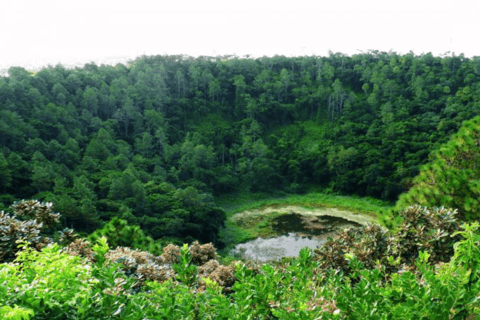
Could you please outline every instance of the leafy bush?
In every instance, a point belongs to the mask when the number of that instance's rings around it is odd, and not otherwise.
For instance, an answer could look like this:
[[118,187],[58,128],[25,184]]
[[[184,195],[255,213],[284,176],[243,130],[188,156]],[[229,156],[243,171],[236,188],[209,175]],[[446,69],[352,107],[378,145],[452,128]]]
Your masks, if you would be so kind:
[[216,250],[216,248],[211,243],[200,245],[198,241],[194,241],[191,245],[190,244],[189,251],[191,255],[192,262],[197,265],[202,265],[213,259],[217,259]]
[[[377,225],[371,225],[358,230],[348,229],[313,252],[308,248],[303,248],[297,257],[262,266],[234,261],[228,265],[221,265],[217,260],[216,248],[211,244],[185,244],[181,247],[171,244],[164,247],[161,255],[124,247],[110,248],[105,236],[92,243],[82,238],[76,239],[63,248],[54,242],[38,250],[24,242],[17,242],[17,256],[13,263],[0,264],[0,316],[6,319],[267,319],[459,319],[480,314],[478,295],[480,288],[480,223],[459,227],[455,218],[456,210],[412,206],[401,212],[403,222],[396,230],[390,231]],[[64,238],[74,239],[73,235],[65,230]]]
[[[185,245],[181,248],[175,245],[170,244],[164,247],[161,255],[156,256],[151,253],[137,249],[133,250],[127,247],[119,247],[105,252],[104,259],[107,263],[117,263],[121,265],[122,271],[125,275],[134,276],[137,282],[135,287],[139,289],[147,280],[162,282],[172,279],[176,279],[183,283],[194,284],[201,290],[205,290],[205,283],[203,278],[208,277],[220,284],[227,292],[234,283],[234,268],[235,262],[232,262],[229,267],[220,265],[217,260],[216,249],[211,243],[200,245],[196,240],[191,246]],[[97,259],[91,243],[83,239],[77,239],[66,247],[64,251],[71,255],[85,258],[92,263],[99,263]]]
[[[197,267],[192,261],[192,246],[170,247],[165,257],[176,257],[178,262],[171,266],[176,272],[164,280],[143,273],[144,280],[138,285],[142,266],[161,262],[162,256],[156,257],[149,253],[119,247],[110,251],[104,238],[90,248],[92,260],[66,254],[66,250],[55,244],[49,245],[38,252],[24,245],[14,263],[0,265],[0,315],[14,319],[111,319],[354,319],[460,319],[480,314],[480,307],[477,296],[480,289],[480,224],[463,225],[453,236],[459,240],[454,246],[455,252],[449,262],[432,264],[430,253],[420,250],[414,262],[415,271],[401,269],[395,272],[380,263],[374,268],[367,268],[354,253],[347,253],[343,269],[359,275],[356,279],[334,270],[323,270],[321,260],[307,248],[302,249],[298,257],[280,262],[275,266],[266,264],[258,268],[242,263],[234,263],[229,266],[221,266],[215,259]],[[366,237],[373,241],[371,235]]]
[[478,300],[478,293],[480,289],[479,275],[480,275],[479,261],[480,252],[479,248],[480,236],[478,232],[479,224],[475,223],[471,225],[464,225],[463,230],[455,233],[463,238],[455,244],[455,253],[450,262],[442,264],[429,265],[429,253],[421,252],[415,263],[418,272],[403,271],[391,275],[391,280],[385,283],[382,269],[367,270],[363,268],[362,264],[353,254],[349,263],[350,267],[358,269],[361,275],[361,280],[353,286],[348,283],[341,283],[341,281],[332,281],[337,287],[329,292],[329,297],[335,301],[342,319],[468,319],[477,318],[480,314],[480,306]]
[[132,250],[127,247],[118,247],[115,249],[109,251],[106,255],[106,259],[112,262],[120,263],[123,267],[123,271],[128,275],[136,274],[138,285],[143,284],[145,280],[149,280],[162,282],[171,279],[175,279],[175,273],[171,265],[165,263],[161,256],[155,256],[147,252],[136,250]]
[[[79,257],[74,257],[62,252],[60,246],[54,244],[43,248],[40,253],[29,246],[19,252],[14,264],[0,264],[0,280],[1,285],[0,305],[17,306],[34,311],[35,319],[61,319],[75,315],[80,317],[85,313],[86,309],[91,302],[90,298],[92,293],[91,286],[96,281],[92,273],[92,267],[88,265],[81,265]],[[72,304],[77,307],[72,309]]]
[[115,247],[119,246],[124,247],[128,246],[134,249],[138,249],[150,252],[154,254],[158,254],[161,252],[161,248],[160,244],[156,243],[151,237],[147,236],[139,226],[134,226],[128,225],[127,221],[124,220],[114,216],[102,229],[97,230],[88,236],[88,241],[94,242],[105,236],[110,246]]
[[0,317],[5,320],[27,320],[31,318],[34,314],[34,313],[31,309],[27,309],[19,307],[15,305],[13,308],[9,306],[4,306],[0,308]]
[[60,214],[53,212],[53,203],[43,203],[36,200],[22,200],[24,201],[14,203],[11,207],[14,211],[14,215],[25,218],[29,220],[35,220],[40,223],[46,228],[52,227],[59,222]]
[[5,261],[11,261],[15,256],[15,254],[18,250],[18,241],[26,241],[32,244],[35,248],[39,250],[52,242],[50,229],[59,221],[60,214],[52,212],[52,203],[42,203],[36,200],[23,201],[12,204],[13,215],[0,211],[0,262]]
[[327,270],[331,268],[341,270],[347,275],[352,274],[349,264],[350,255],[354,255],[364,268],[371,269],[380,266],[384,266],[388,274],[395,272],[403,268],[409,268],[413,266],[421,251],[429,253],[429,263],[447,262],[453,254],[453,244],[458,240],[458,236],[453,236],[459,227],[455,218],[456,210],[441,208],[427,208],[416,205],[410,207],[400,212],[403,222],[394,232],[390,231],[378,225],[370,225],[356,229],[349,228],[339,233],[337,238],[328,240],[319,248],[315,249],[315,259],[319,261],[322,269]]

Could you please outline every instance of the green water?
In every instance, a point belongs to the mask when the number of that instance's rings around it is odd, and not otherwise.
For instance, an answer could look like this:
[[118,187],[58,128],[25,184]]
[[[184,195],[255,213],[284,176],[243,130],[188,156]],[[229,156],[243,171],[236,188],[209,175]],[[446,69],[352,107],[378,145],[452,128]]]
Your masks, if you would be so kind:
[[279,236],[264,239],[260,237],[256,239],[235,246],[231,253],[234,254],[239,254],[250,260],[264,262],[274,260],[279,260],[283,257],[295,257],[303,247],[308,247],[312,249],[322,245],[328,236],[334,236],[337,232],[346,227],[359,227],[360,224],[339,217],[329,216],[307,216],[295,213],[280,216],[273,219],[272,227]]

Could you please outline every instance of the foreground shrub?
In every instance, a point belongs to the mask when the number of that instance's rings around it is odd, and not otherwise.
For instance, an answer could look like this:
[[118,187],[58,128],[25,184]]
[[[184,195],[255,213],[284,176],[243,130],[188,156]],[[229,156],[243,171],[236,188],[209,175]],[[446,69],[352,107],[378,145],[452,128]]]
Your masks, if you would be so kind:
[[[336,280],[330,280],[331,290],[326,295],[335,301],[342,319],[477,319],[480,314],[480,307],[478,296],[480,289],[480,248],[480,236],[478,232],[479,224],[475,223],[471,225],[464,225],[462,230],[455,234],[464,238],[455,244],[455,254],[448,263],[434,265],[428,264],[429,254],[425,252],[421,252],[415,263],[418,272],[404,271],[391,274],[391,281],[385,282],[382,268],[370,270],[364,269],[360,261],[353,254],[348,263],[351,269],[356,269],[361,275],[361,280],[353,286],[347,282],[341,282],[341,275],[336,275]],[[330,319],[327,314],[323,319]]]
[[97,230],[88,236],[89,242],[94,242],[105,236],[109,244],[113,247],[121,246],[122,247],[129,247],[133,249],[138,249],[156,254],[160,254],[161,250],[161,246],[150,237],[146,235],[140,227],[128,225],[127,221],[114,216],[102,229]]
[[[480,288],[480,244],[479,224],[466,225],[453,235],[460,240],[454,246],[455,251],[450,261],[444,263],[430,264],[431,256],[426,251],[419,251],[418,256],[413,263],[416,271],[400,270],[391,273],[381,263],[372,269],[365,267],[355,254],[347,253],[343,269],[359,275],[357,279],[332,269],[321,271],[322,262],[307,248],[302,249],[298,257],[283,262],[276,267],[266,264],[257,269],[242,263],[222,266],[214,259],[200,266],[193,264],[190,249],[187,244],[179,249],[178,263],[171,265],[176,274],[163,281],[145,279],[139,288],[137,276],[130,274],[122,260],[127,258],[139,268],[152,262],[160,263],[161,256],[154,256],[149,253],[125,248],[110,250],[104,238],[90,248],[92,259],[70,256],[56,244],[50,245],[38,252],[27,246],[20,250],[14,263],[0,265],[0,315],[12,317],[21,315],[26,319],[116,319],[120,320],[161,319],[399,319],[463,319],[480,315],[478,295]],[[233,284],[229,290],[225,290],[227,283]],[[221,271],[225,271],[226,277],[218,275]]]
[[223,293],[229,293],[236,280],[235,273],[235,269],[237,262],[233,262],[228,266],[221,265],[217,260],[211,260],[198,268],[198,276],[200,280],[198,286],[199,290],[205,290],[208,285],[209,281],[208,280],[215,282],[222,290]]
[[51,230],[59,220],[60,214],[52,212],[52,203],[43,203],[36,200],[23,201],[12,204],[13,214],[11,215],[2,211],[0,213],[0,262],[12,260],[18,250],[18,245],[17,240],[26,241],[32,244],[33,247],[39,250],[53,241],[51,237]]
[[[90,302],[91,290],[91,285],[96,281],[93,276],[91,266],[80,264],[80,258],[63,253],[58,245],[54,244],[44,248],[39,252],[29,247],[19,251],[14,264],[0,264],[0,305],[12,306],[17,305],[33,312],[36,319],[60,319],[75,315],[81,317]],[[77,306],[73,311],[71,305]]]
[[244,263],[233,261],[228,267],[217,262],[216,248],[211,244],[194,243],[180,247],[172,244],[165,246],[160,255],[126,247],[110,248],[104,236],[93,243],[83,239],[77,239],[69,232],[64,232],[64,238],[74,240],[63,248],[54,243],[45,246],[38,251],[32,246],[18,240],[15,261],[0,265],[0,317],[7,319],[187,319],[462,319],[480,314],[478,294],[480,290],[480,246],[479,223],[458,227],[454,210],[413,206],[401,212],[403,223],[393,232],[374,224],[358,230],[347,229],[313,252],[306,247],[301,250],[298,257],[284,260],[274,265],[256,266],[250,262]]
[[6,306],[0,307],[0,318],[6,320],[22,320],[26,319],[27,320],[31,318],[34,314],[34,313],[31,309],[27,309],[19,307],[15,305],[13,308],[9,306]]
[[355,229],[349,228],[339,233],[337,238],[328,240],[319,248],[315,249],[315,260],[319,260],[321,268],[325,270],[332,269],[340,270],[347,274],[353,273],[348,264],[350,255],[354,255],[365,268],[372,269],[381,265],[385,267],[388,274],[404,268],[412,268],[421,251],[428,253],[430,263],[447,262],[453,254],[453,244],[459,239],[459,235],[453,236],[459,227],[455,217],[457,211],[443,208],[428,208],[415,205],[400,212],[403,222],[395,231],[390,231],[378,225],[371,225]]
[[123,270],[126,275],[135,275],[138,281],[136,286],[139,286],[143,284],[145,280],[149,280],[162,282],[171,279],[175,279],[175,273],[171,265],[164,263],[162,257],[158,256],[157,257],[147,252],[136,250],[132,250],[126,247],[117,247],[117,248],[108,252],[105,256],[108,261],[119,263],[123,266]]
[[[206,286],[204,278],[208,278],[218,283],[225,292],[229,292],[235,281],[234,272],[237,261],[233,261],[229,266],[223,266],[217,260],[216,249],[211,243],[201,245],[196,241],[189,246],[185,244],[182,248],[172,244],[165,246],[161,255],[156,256],[148,252],[126,247],[118,247],[106,251],[103,258],[109,264],[115,263],[121,265],[121,270],[125,275],[134,277],[136,280],[135,288],[139,288],[144,285],[145,281],[152,281],[163,282],[171,279],[195,286],[200,290],[205,290]],[[62,250],[70,255],[84,258],[91,263],[97,263],[92,245],[89,241],[82,239],[77,239]]]
[[211,243],[200,245],[198,241],[195,241],[190,245],[189,249],[190,255],[191,253],[192,262],[196,264],[197,265],[202,265],[213,259],[217,259],[216,250],[212,243]]

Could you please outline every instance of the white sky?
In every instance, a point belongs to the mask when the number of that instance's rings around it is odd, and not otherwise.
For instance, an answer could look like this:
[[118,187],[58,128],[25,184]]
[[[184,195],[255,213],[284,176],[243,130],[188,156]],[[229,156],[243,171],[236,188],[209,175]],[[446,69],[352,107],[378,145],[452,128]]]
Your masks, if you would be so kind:
[[369,50],[424,53],[443,54],[449,51],[468,56],[480,56],[480,0],[403,0],[399,1],[383,0],[236,0],[134,0],[0,0],[0,71],[11,66],[21,66],[31,69],[49,64],[80,65],[90,61],[114,64],[144,54],[150,55],[161,54],[215,55],[231,54],[259,56],[286,55],[327,55],[329,51],[351,54]]

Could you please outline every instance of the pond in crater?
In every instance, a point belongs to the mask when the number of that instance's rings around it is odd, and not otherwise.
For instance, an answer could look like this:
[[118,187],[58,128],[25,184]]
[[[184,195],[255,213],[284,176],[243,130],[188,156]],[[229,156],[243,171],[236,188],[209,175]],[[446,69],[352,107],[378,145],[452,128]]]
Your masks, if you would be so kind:
[[349,227],[359,227],[361,224],[338,217],[323,215],[316,216],[310,215],[303,215],[295,213],[281,215],[272,219],[272,228],[278,236],[265,239],[259,238],[245,243],[237,244],[231,252],[233,254],[240,254],[250,260],[262,262],[273,260],[279,260],[283,257],[296,257],[302,247],[308,247],[313,249],[323,244],[327,237],[334,235],[344,228]]

